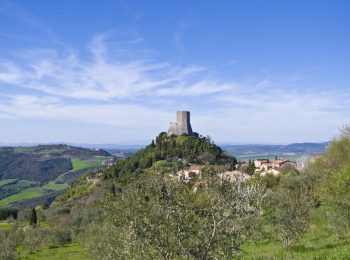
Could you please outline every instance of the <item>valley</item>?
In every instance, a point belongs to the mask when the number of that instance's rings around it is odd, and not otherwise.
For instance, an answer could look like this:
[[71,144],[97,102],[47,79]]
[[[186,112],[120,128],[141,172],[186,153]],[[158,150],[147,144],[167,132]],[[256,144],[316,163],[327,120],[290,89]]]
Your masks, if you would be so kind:
[[89,149],[76,147],[65,145],[40,145],[31,147],[4,147],[0,148],[0,207],[29,207],[47,201],[51,201],[59,194],[69,187],[70,184],[81,176],[84,171],[89,170],[97,169],[105,166],[108,161],[114,158],[111,154],[103,150],[97,149]]

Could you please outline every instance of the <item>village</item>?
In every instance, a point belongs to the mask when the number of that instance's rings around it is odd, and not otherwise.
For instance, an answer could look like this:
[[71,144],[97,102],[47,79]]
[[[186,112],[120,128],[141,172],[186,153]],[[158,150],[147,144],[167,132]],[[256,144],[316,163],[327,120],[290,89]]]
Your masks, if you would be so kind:
[[[262,176],[270,175],[277,176],[281,175],[284,172],[292,170],[297,168],[297,163],[293,162],[286,158],[282,158],[278,159],[270,161],[269,159],[257,159],[252,162],[247,163],[245,162],[236,164],[235,170],[229,171],[225,171],[219,174],[219,177],[231,181],[245,181],[257,175]],[[177,173],[177,178],[182,181],[187,182],[201,177],[202,172],[204,165],[192,164],[185,169],[181,170]],[[251,166],[254,170],[253,174],[248,174],[247,169]]]

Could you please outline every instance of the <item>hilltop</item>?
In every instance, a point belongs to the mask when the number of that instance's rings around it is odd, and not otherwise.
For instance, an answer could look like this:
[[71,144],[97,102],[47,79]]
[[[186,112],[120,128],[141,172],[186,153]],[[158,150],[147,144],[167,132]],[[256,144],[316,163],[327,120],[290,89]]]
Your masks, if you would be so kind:
[[164,132],[162,132],[147,146],[126,159],[118,162],[105,172],[105,177],[118,178],[125,180],[138,175],[144,170],[152,166],[155,162],[163,160],[177,162],[181,164],[196,163],[203,163],[207,162],[211,164],[226,164],[235,165],[237,161],[235,157],[229,155],[218,146],[214,144],[210,138],[202,136],[197,133],[193,133],[193,135],[188,135],[184,134],[180,135],[168,135]]

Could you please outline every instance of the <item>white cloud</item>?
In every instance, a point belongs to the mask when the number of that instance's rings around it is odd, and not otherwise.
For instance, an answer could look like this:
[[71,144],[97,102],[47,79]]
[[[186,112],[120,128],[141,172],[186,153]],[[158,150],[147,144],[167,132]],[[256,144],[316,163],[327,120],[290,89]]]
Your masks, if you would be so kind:
[[112,58],[106,43],[106,35],[96,35],[88,46],[90,57],[83,59],[74,51],[68,49],[68,53],[55,50],[46,50],[38,49],[26,51],[21,54],[22,59],[16,63],[8,61],[0,62],[0,82],[10,84],[20,88],[27,88],[41,91],[47,94],[80,99],[103,100],[110,100],[114,98],[125,99],[139,97],[152,96],[154,92],[160,95],[183,95],[200,95],[216,93],[225,90],[229,85],[206,80],[195,80],[195,76],[202,75],[205,69],[201,67],[192,65],[179,68],[166,63],[157,62],[141,57],[137,59],[125,59],[119,56]]
[[[217,80],[208,76],[209,69],[196,65],[180,67],[143,56],[132,55],[133,49],[111,49],[105,41],[111,42],[106,35],[96,35],[88,46],[88,56],[70,49],[58,50],[52,49],[48,50],[38,49],[22,51],[18,60],[0,60],[0,118],[8,120],[49,120],[66,124],[79,122],[99,126],[106,126],[114,128],[123,136],[152,138],[160,131],[166,130],[169,121],[173,121],[175,111],[181,109],[191,110],[194,130],[204,134],[211,134],[215,140],[237,142],[254,142],[258,143],[312,140],[316,141],[327,140],[348,120],[350,98],[348,94],[334,91],[318,91],[291,87],[289,80],[275,82],[271,79],[261,79],[252,83]],[[1,91],[2,86],[8,91]],[[111,140],[107,135],[105,140]]]
[[159,89],[156,93],[156,95],[161,96],[174,96],[178,97],[187,96],[198,96],[212,94],[220,93],[229,90],[233,90],[237,87],[235,84],[225,83],[221,84],[216,82],[206,81],[201,81],[195,83],[191,85],[186,86],[182,85],[174,87],[166,88]]

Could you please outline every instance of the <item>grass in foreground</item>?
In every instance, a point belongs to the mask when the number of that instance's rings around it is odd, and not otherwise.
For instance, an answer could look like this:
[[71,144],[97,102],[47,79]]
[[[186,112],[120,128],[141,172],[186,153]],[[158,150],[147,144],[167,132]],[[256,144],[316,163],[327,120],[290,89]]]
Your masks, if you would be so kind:
[[300,240],[294,243],[287,248],[283,246],[282,242],[271,240],[260,241],[256,243],[245,244],[242,248],[242,259],[318,259],[350,259],[350,234],[345,234],[343,238],[339,240],[337,240],[334,234],[327,230],[327,224],[321,208],[314,210],[311,220],[311,224],[308,233],[304,234]]
[[44,250],[31,253],[23,249],[23,247],[18,247],[17,251],[20,255],[20,259],[36,260],[40,259],[44,260],[48,259],[53,260],[59,260],[63,259],[68,260],[87,260],[92,259],[82,247],[77,243],[69,243],[71,244],[66,244],[65,246],[54,248],[45,248]]
[[0,231],[8,231],[12,229],[12,224],[4,221],[1,221],[0,224]]

